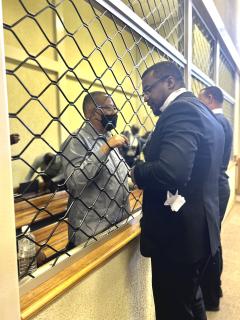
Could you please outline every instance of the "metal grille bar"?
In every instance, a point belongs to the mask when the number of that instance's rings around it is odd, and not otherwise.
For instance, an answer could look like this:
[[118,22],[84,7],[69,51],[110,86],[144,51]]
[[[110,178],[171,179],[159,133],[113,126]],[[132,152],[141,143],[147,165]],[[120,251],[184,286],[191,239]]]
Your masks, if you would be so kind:
[[[20,54],[13,59],[7,57],[7,72],[11,131],[19,133],[21,138],[20,142],[12,147],[16,208],[17,212],[32,212],[27,221],[28,228],[23,232],[17,230],[18,246],[22,245],[22,240],[27,239],[36,246],[36,254],[28,260],[28,268],[20,274],[20,278],[28,274],[32,276],[36,256],[39,265],[49,257],[56,257],[56,261],[61,254],[69,255],[68,249],[72,247],[73,239],[77,243],[97,241],[99,235],[107,229],[108,232],[118,228],[121,220],[129,221],[134,211],[130,212],[127,205],[129,192],[126,164],[118,152],[112,151],[109,159],[105,160],[100,158],[97,151],[99,141],[107,141],[105,136],[88,140],[88,136],[82,137],[86,132],[93,137],[98,135],[95,129],[88,122],[82,110],[83,99],[87,93],[100,90],[110,96],[118,110],[119,122],[114,134],[124,132],[128,135],[133,124],[138,124],[142,136],[153,128],[155,121],[151,113],[143,103],[139,92],[141,80],[140,75],[146,67],[161,60],[169,58],[112,14],[94,1],[69,1],[28,3],[12,0],[12,6],[19,5],[19,10],[14,18],[6,13],[4,26],[7,45]],[[99,167],[96,172],[96,179],[92,171],[85,170],[90,163],[98,163]],[[71,151],[73,145],[77,145],[79,154],[76,161]],[[41,194],[36,199],[32,197],[31,192],[40,187]],[[106,179],[98,181],[99,170],[104,171]],[[103,112],[96,99],[92,96],[93,101],[101,114]],[[35,33],[30,42],[28,29]],[[132,210],[135,208],[138,200],[133,196],[134,204]],[[103,198],[105,202],[104,208],[100,208]],[[94,188],[94,198],[89,197]],[[31,227],[32,235],[27,232]],[[19,219],[19,226],[23,225]],[[13,93],[18,92],[18,97]]]

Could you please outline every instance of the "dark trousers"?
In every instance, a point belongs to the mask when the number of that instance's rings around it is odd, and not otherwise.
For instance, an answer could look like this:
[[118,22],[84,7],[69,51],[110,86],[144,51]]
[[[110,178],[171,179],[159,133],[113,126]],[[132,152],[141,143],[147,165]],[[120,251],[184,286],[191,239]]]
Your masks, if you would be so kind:
[[222,265],[222,253],[221,246],[215,255],[215,256],[211,258],[204,274],[201,281],[201,287],[203,295],[204,302],[207,309],[214,308],[219,308],[220,292],[221,282],[220,277],[221,279]]
[[205,320],[207,319],[201,291],[199,283],[202,270],[207,260],[191,265],[173,262],[168,259],[152,258],[151,257],[152,269],[152,286],[155,306],[156,320]]
[[[221,285],[221,276],[223,269],[223,265],[222,248],[221,244],[215,256],[211,258],[202,278],[201,282],[201,286],[204,302],[207,309],[219,308],[220,298],[222,294]],[[230,194],[230,190],[228,185],[223,187],[219,195],[219,200],[220,222],[220,227],[221,229],[221,224],[224,217]]]

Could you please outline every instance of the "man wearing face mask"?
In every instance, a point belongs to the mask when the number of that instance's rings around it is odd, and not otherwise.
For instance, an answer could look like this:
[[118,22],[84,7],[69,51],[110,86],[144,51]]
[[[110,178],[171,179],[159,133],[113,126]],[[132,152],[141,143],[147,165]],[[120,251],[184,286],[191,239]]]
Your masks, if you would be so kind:
[[211,256],[215,255],[219,245],[219,220],[218,183],[223,147],[224,136],[223,131],[212,112],[191,93],[185,89],[182,74],[175,64],[171,62],[164,61],[156,64],[146,70],[142,76],[142,83],[144,100],[150,107],[156,116],[161,115],[157,122],[145,149],[145,163],[136,165],[131,172],[132,178],[139,188],[143,189],[143,216],[141,222],[141,254],[151,258],[152,270],[152,286],[157,320],[207,320],[206,314],[199,285],[201,276]]
[[86,95],[83,102],[83,112],[86,119],[85,124],[65,141],[62,147],[62,159],[66,183],[69,194],[68,211],[69,233],[69,247],[75,246],[95,236],[129,216],[128,193],[128,169],[125,162],[119,152],[118,148],[128,143],[127,138],[122,135],[113,135],[109,132],[116,127],[117,119],[117,109],[112,99],[105,92],[93,92]]

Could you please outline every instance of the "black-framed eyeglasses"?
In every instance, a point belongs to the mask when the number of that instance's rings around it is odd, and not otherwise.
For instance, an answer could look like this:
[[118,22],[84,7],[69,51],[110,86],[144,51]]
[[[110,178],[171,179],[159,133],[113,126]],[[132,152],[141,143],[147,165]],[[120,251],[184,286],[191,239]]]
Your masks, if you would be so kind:
[[118,108],[114,105],[115,106],[110,105],[112,106],[103,106],[99,105],[98,104],[97,109],[101,110],[110,111],[116,111],[114,112],[118,111]]
[[168,75],[166,75],[162,77],[155,81],[152,85],[148,86],[147,85],[144,89],[143,87],[143,91],[142,96],[145,97],[143,96],[151,94],[152,90],[156,87],[157,84],[165,80],[170,76]]

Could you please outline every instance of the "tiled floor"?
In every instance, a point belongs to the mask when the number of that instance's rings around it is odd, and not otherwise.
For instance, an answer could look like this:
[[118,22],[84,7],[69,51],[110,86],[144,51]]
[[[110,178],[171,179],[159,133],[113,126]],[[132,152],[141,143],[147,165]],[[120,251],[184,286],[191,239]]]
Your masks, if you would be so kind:
[[240,203],[237,202],[225,220],[222,227],[222,240],[224,263],[224,269],[222,277],[223,297],[221,300],[220,311],[218,312],[208,312],[208,320],[240,320]]

